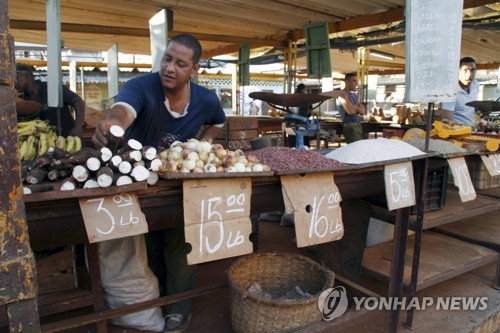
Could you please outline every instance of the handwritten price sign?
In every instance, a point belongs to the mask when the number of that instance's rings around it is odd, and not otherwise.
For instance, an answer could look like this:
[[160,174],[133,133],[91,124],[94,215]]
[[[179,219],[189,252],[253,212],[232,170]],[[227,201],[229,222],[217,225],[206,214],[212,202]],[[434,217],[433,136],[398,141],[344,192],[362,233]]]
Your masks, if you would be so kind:
[[410,207],[416,204],[415,193],[415,189],[412,166],[411,162],[403,162],[394,164],[386,165],[384,169],[384,176],[387,202],[389,211],[405,207]]
[[148,226],[144,215],[141,210],[136,195],[129,193],[118,194],[95,198],[80,198],[79,203],[87,233],[88,238],[90,243],[98,242],[140,234],[148,233]]
[[192,244],[192,250],[187,256],[188,264],[194,264],[227,258],[253,252],[253,247],[249,239],[251,231],[250,211],[251,183],[250,178],[238,178],[236,179],[216,179],[184,180],[183,185],[183,192],[185,231],[186,242]]
[[337,187],[334,181],[332,173],[312,173],[314,174],[296,175],[297,174],[282,176],[281,179],[284,201],[288,211],[294,211],[295,228],[298,248],[337,240],[342,238],[344,230],[342,220],[342,214],[340,204],[341,200],[341,196]]
[[467,165],[463,157],[448,159],[448,163],[451,169],[453,175],[455,186],[457,186],[459,190],[459,195],[462,202],[470,201],[475,199],[477,195],[474,188]]
[[481,158],[485,166],[489,173],[492,177],[500,175],[500,154],[495,154],[491,155],[481,155]]

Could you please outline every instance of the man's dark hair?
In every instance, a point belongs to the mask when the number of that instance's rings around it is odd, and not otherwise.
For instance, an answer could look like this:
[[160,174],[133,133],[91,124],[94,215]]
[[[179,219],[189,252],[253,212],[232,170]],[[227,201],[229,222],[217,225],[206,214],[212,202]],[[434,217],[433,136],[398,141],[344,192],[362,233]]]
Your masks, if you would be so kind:
[[349,72],[351,73],[347,73],[344,78],[344,82],[345,81],[348,79],[352,77],[357,77],[357,73],[353,72]]
[[21,63],[16,63],[16,71],[25,71],[31,73],[29,74],[33,74],[33,71],[31,66]]
[[298,84],[296,88],[295,93],[300,93],[304,92],[306,88],[305,84],[301,83],[299,84]]
[[476,64],[476,62],[474,58],[470,57],[462,57],[464,58],[460,59],[459,66],[460,67],[465,63],[472,63]]
[[202,53],[202,49],[201,45],[197,39],[192,35],[188,34],[179,34],[170,39],[170,41],[174,41],[184,46],[193,50],[193,56],[192,58],[193,64],[197,64],[199,61]]

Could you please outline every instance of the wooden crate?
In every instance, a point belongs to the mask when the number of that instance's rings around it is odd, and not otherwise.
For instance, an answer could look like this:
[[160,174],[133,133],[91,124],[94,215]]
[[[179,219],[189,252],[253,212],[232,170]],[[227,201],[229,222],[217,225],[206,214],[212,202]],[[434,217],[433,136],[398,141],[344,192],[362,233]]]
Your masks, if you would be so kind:
[[253,117],[228,116],[226,122],[219,135],[215,138],[214,143],[219,143],[229,150],[233,150],[240,149],[244,151],[248,151],[252,149],[250,141],[258,137],[258,119]]
[[73,258],[71,249],[68,248],[61,251],[36,260],[37,276],[38,280],[39,294],[43,294],[52,292],[72,289],[76,288],[75,283],[75,276],[73,270]]

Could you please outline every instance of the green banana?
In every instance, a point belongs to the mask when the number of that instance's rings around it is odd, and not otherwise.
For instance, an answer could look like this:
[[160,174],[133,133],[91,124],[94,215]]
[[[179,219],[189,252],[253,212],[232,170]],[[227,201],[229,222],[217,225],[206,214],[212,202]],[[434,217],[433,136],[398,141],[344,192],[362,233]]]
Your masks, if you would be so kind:
[[74,152],[80,151],[82,148],[82,141],[80,137],[76,136],[74,136],[75,145],[74,143],[75,149],[74,147]]
[[47,137],[48,144],[47,142],[48,147],[54,147],[56,146],[57,136],[55,132],[51,131],[48,134],[48,139]]
[[28,150],[25,156],[25,160],[32,160],[36,158],[38,144],[37,142],[37,138],[33,136],[29,136],[27,141],[28,143]]
[[48,143],[47,134],[42,132],[42,133],[39,134],[38,148],[37,155],[39,156],[44,155],[47,151],[48,147]]
[[62,136],[58,136],[56,144],[57,148],[59,148],[66,151],[66,139]]
[[68,153],[72,153],[74,152],[75,144],[75,140],[73,136],[68,136],[66,139],[66,150]]
[[28,150],[28,140],[24,140],[21,145],[19,151],[19,155],[20,161],[24,161],[26,156],[26,154]]

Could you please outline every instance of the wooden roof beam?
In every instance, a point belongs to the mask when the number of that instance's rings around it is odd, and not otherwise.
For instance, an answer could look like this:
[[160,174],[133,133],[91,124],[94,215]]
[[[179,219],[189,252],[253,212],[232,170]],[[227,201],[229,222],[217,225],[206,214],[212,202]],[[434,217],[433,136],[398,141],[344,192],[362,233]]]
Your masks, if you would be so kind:
[[[67,23],[61,23],[61,30],[64,32],[91,33],[96,34],[105,34],[131,36],[145,37],[149,38],[150,34],[149,29],[122,27],[91,25]],[[268,38],[266,39],[256,38],[238,37],[218,35],[198,33],[190,33],[201,41],[211,41],[241,44],[249,44],[257,46],[287,47],[283,36],[281,36],[282,40]],[[29,30],[46,31],[46,23],[42,21],[9,20],[10,29]],[[168,33],[173,36],[174,36],[185,32],[172,30]]]
[[[370,27],[372,26],[392,23],[404,20],[404,14],[405,8],[401,7],[375,14],[372,14],[355,17],[342,21],[329,23],[329,33],[334,33]],[[465,9],[477,7],[496,3],[498,0],[464,0],[463,8]],[[305,31],[302,29],[296,29],[291,34],[293,40],[304,39],[305,37]]]

